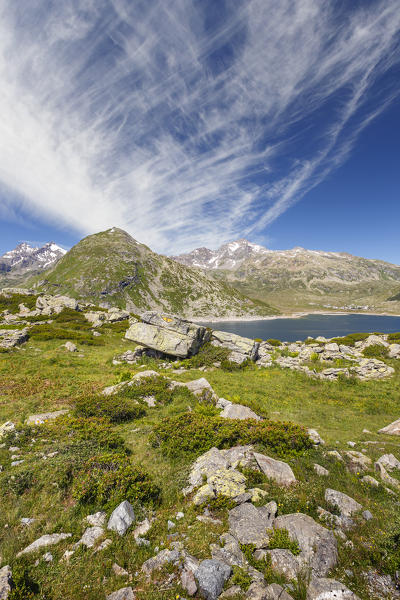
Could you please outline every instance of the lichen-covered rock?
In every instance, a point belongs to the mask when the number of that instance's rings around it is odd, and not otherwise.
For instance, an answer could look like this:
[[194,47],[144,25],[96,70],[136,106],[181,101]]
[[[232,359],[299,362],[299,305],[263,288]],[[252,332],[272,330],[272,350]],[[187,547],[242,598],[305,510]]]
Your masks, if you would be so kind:
[[196,578],[200,595],[205,600],[217,600],[223,589],[225,583],[229,578],[232,571],[230,567],[224,563],[214,559],[208,559],[201,562],[195,573]]
[[212,488],[216,495],[220,495],[233,498],[245,492],[246,485],[246,477],[241,473],[233,469],[219,469],[210,476],[208,478],[208,483]]

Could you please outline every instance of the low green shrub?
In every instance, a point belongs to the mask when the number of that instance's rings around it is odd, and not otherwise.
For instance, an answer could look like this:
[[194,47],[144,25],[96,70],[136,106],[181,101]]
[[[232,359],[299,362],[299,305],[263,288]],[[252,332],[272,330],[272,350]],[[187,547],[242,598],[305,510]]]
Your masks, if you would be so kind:
[[266,342],[273,346],[279,346],[283,343],[279,340],[275,339],[272,338],[265,341],[268,341]]
[[219,417],[207,417],[193,412],[166,418],[154,427],[151,439],[153,446],[160,446],[163,452],[170,457],[177,457],[183,455],[197,456],[207,451],[213,447],[224,448],[229,448],[236,445],[257,444],[262,449],[272,450],[280,455],[293,454],[311,448],[312,444],[304,428],[292,423],[278,422],[266,420],[258,421],[252,419],[240,420],[229,420]]
[[198,368],[204,366],[212,366],[214,362],[221,362],[227,359],[231,351],[225,348],[215,346],[210,343],[207,343],[202,346],[197,354],[189,359],[184,361],[185,367],[190,368]]
[[[39,586],[31,577],[28,566],[27,566],[24,561],[13,564],[12,568],[12,577],[13,583],[11,591],[7,596],[8,600],[32,600],[38,597],[37,595],[40,590]],[[47,596],[42,598],[46,600]]]
[[120,423],[140,418],[144,416],[146,412],[143,406],[137,403],[137,401],[122,397],[114,396],[107,396],[99,395],[93,396],[83,397],[77,400],[75,406],[75,414],[79,417],[103,417],[107,419],[112,423]]
[[109,331],[115,333],[125,333],[126,331],[129,327],[129,321],[130,320],[127,319],[119,321],[112,323],[105,323],[101,328]]
[[314,352],[313,352],[310,357],[310,361],[313,362],[318,362],[320,358],[318,353]]
[[363,351],[363,356],[367,358],[376,358],[378,359],[387,358],[389,352],[387,347],[380,344],[372,344],[374,345],[367,346]]
[[30,489],[33,483],[34,479],[34,475],[31,469],[22,469],[21,471],[17,472],[11,477],[7,480],[7,485],[9,490],[14,493],[17,497],[21,496],[26,490]]
[[331,340],[331,343],[336,342],[334,343],[341,344],[348,346],[354,346],[357,341],[362,341],[366,339],[370,336],[370,333],[354,333],[344,336],[340,337],[336,337]]
[[249,488],[258,486],[266,481],[265,475],[260,471],[253,469],[245,467],[239,467],[238,469],[246,478],[246,483]]
[[76,479],[73,488],[73,496],[80,504],[93,504],[100,507],[112,506],[127,499],[132,504],[158,505],[161,495],[160,488],[155,484],[149,474],[142,468],[131,464],[125,456],[111,453],[96,456],[89,460]]
[[252,364],[251,360],[249,359],[245,360],[244,362],[240,364],[235,362],[228,359],[225,359],[221,361],[221,369],[228,372],[234,372],[243,370],[246,367]]
[[12,314],[13,313],[19,312],[19,304],[23,303],[27,308],[31,310],[35,308],[37,296],[33,295],[13,294],[8,297],[0,294],[0,313],[5,310],[9,310]]
[[81,331],[74,329],[59,327],[55,324],[51,323],[52,324],[36,325],[30,329],[29,334],[30,339],[37,341],[46,341],[54,339],[68,340],[76,342],[80,344],[94,346],[103,346],[105,343],[101,337],[94,337],[90,331]]
[[388,341],[393,343],[394,342],[400,343],[400,332],[395,332],[397,333],[392,333],[388,335]]
[[293,555],[298,555],[300,552],[300,548],[297,540],[291,540],[289,536],[289,532],[284,528],[280,529],[275,529],[271,532],[271,536],[268,542],[268,549],[287,549],[291,551]]
[[245,591],[247,591],[250,586],[252,582],[252,578],[247,572],[246,570],[234,565],[232,569],[234,574],[232,575],[229,583],[233,585],[237,585]]

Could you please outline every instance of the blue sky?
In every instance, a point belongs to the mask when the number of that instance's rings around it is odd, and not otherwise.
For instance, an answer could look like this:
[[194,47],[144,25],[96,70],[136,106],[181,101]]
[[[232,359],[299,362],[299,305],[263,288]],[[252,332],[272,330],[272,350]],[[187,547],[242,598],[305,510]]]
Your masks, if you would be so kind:
[[216,247],[229,240],[243,237],[276,249],[296,246],[349,252],[399,263],[400,179],[400,6],[397,0],[315,2],[311,0],[152,0],[131,2],[127,0],[30,0],[0,6],[0,254],[22,240],[41,242],[53,240],[68,248],[85,235],[116,225],[159,252],[174,254],[200,246]]

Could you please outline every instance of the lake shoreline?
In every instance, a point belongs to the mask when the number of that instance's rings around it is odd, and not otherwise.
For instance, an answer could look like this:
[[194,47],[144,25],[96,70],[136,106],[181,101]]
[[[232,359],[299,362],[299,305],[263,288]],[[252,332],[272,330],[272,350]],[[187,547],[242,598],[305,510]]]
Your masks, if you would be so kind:
[[266,321],[284,319],[296,319],[311,315],[354,315],[377,316],[400,317],[400,314],[371,312],[341,311],[308,311],[306,312],[297,312],[289,314],[265,316],[256,316],[234,317],[217,317],[213,316],[200,318],[196,317],[190,318],[191,322],[200,323],[205,322],[209,323],[230,322],[241,322]]

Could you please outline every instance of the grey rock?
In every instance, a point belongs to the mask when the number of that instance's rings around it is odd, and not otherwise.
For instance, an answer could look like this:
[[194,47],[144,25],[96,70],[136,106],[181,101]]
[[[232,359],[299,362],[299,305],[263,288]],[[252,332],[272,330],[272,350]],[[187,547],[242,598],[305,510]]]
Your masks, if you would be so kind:
[[8,597],[12,589],[12,572],[10,566],[6,565],[0,569],[0,600],[7,600]]
[[229,533],[224,533],[219,537],[224,546],[221,547],[216,544],[211,544],[210,547],[212,558],[232,566],[246,567],[247,562],[245,557],[236,538]]
[[57,411],[30,415],[26,420],[27,425],[37,425],[45,423],[46,421],[53,420],[68,413],[70,411],[67,409]]
[[194,395],[204,397],[207,399],[217,401],[218,397],[209,383],[205,378],[199,378],[199,379],[188,382],[181,384],[194,394]]
[[201,346],[208,338],[209,334],[206,328],[171,315],[157,313],[149,311],[141,315],[142,322],[133,322],[125,334],[125,338],[165,354],[185,358],[196,354]]
[[328,488],[325,491],[325,499],[327,503],[339,509],[340,513],[346,517],[350,517],[362,509],[362,506],[352,498],[345,494],[336,490]]
[[331,456],[331,457],[335,458],[340,461],[343,461],[343,459],[339,452],[335,450],[331,451],[327,451],[326,454],[327,456]]
[[75,548],[82,544],[88,548],[92,548],[96,543],[99,538],[104,534],[103,528],[98,526],[94,526],[86,529],[80,540],[74,545],[74,549]]
[[323,476],[327,476],[329,475],[329,471],[327,469],[320,465],[316,463],[314,463],[313,468],[314,466],[314,470],[318,475]]
[[176,527],[176,525],[173,521],[169,520],[167,522],[167,526],[168,530],[170,530]]
[[109,600],[135,600],[136,597],[133,591],[132,587],[124,587],[108,595],[107,595],[106,599]]
[[68,534],[64,533],[46,534],[42,536],[33,542],[24,549],[17,554],[17,557],[26,554],[33,552],[40,548],[56,544],[72,536],[69,532]]
[[379,487],[379,482],[373,477],[366,475],[367,476],[363,476],[361,479],[362,482],[372,486],[375,487]]
[[158,570],[163,566],[168,563],[175,563],[179,561],[180,555],[177,549],[173,549],[175,550],[164,549],[155,556],[149,559],[143,563],[142,567],[142,571],[149,577],[154,570]]
[[274,522],[274,528],[279,529],[286,528],[291,539],[297,540],[301,551],[298,557],[299,565],[310,567],[315,575],[319,576],[323,576],[327,574],[329,570],[335,566],[338,558],[337,551],[337,542],[332,532],[315,522],[310,516],[300,513],[278,516]]
[[90,525],[99,527],[103,527],[105,523],[107,514],[103,511],[99,511],[95,513],[87,516],[86,519]]
[[44,554],[42,558],[45,562],[52,562],[54,559],[53,555],[49,552],[48,552]]
[[184,590],[191,596],[195,595],[197,591],[197,586],[195,578],[193,573],[191,570],[183,569],[180,576],[181,584]]
[[200,596],[206,600],[217,600],[223,589],[225,583],[229,578],[232,571],[230,567],[224,563],[214,559],[208,559],[201,562],[195,574],[198,586]]
[[115,531],[122,537],[135,520],[135,516],[132,505],[127,501],[125,500],[113,511],[108,522],[107,529]]
[[229,511],[229,519],[230,533],[242,544],[254,544],[257,549],[267,545],[269,537],[266,530],[272,528],[273,521],[275,514],[269,513],[261,508],[256,508],[252,503],[245,503],[237,506]]
[[323,578],[313,578],[309,586],[307,593],[307,600],[360,600],[357,596],[342,583],[333,579]]
[[308,433],[310,438],[315,445],[324,445],[325,443],[323,439],[321,437],[317,430],[308,428],[307,431]]
[[150,530],[151,526],[151,521],[147,518],[144,519],[144,520],[139,523],[138,523],[133,532],[133,534],[136,540],[147,533]]
[[49,295],[42,295],[37,297],[36,304],[36,308],[41,311],[42,314],[46,315],[57,314],[61,312],[65,308],[69,308],[73,310],[78,310],[79,306],[77,301],[75,299],[65,296],[57,295],[53,296]]
[[390,471],[395,469],[400,470],[400,461],[392,454],[385,454],[380,457],[376,462],[379,464],[383,465],[384,468]]
[[269,478],[284,486],[288,486],[296,482],[296,479],[290,466],[285,462],[273,459],[262,454],[254,452],[254,456],[262,472]]
[[372,465],[372,460],[367,456],[360,452],[354,451],[348,451],[344,453],[348,460],[348,468],[350,472],[356,474],[356,473],[368,470]]
[[242,589],[237,585],[233,585],[226,590],[219,596],[219,600],[224,600],[242,595]]
[[111,545],[112,544],[112,540],[111,539],[107,539],[105,540],[99,544],[95,551],[96,553],[105,549]]
[[231,404],[226,406],[220,414],[221,417],[229,419],[234,419],[238,420],[251,419],[260,420],[260,417],[253,411],[249,407],[238,404]]
[[265,560],[269,554],[273,571],[285,576],[289,579],[294,579],[299,571],[301,570],[302,565],[301,561],[295,557],[289,549],[275,549],[271,550],[259,549],[254,552],[254,558],[257,560]]
[[10,349],[17,346],[22,344],[28,340],[28,329],[16,330],[8,329],[0,329],[0,348]]
[[113,571],[116,576],[129,576],[129,574],[127,570],[126,570],[116,563],[113,563],[112,568]]
[[214,330],[212,333],[211,343],[216,346],[220,346],[239,354],[244,355],[252,360],[256,360],[259,346],[259,343],[249,338],[246,338],[232,333]]
[[288,594],[288,593],[281,585],[274,583],[267,586],[265,600],[293,600],[292,596]]
[[77,346],[73,343],[69,341],[67,341],[64,345],[66,349],[70,352],[77,352]]
[[7,421],[0,426],[0,438],[4,436],[5,434],[15,430],[15,424],[11,421]]
[[29,526],[35,522],[35,519],[33,518],[28,518],[24,517],[26,518],[21,518],[20,520],[23,526]]
[[193,465],[189,477],[189,487],[185,489],[185,493],[189,493],[196,487],[203,483],[203,475],[207,478],[215,471],[222,468],[227,468],[229,465],[228,461],[218,449],[214,447],[197,459]]
[[372,519],[373,519],[373,517],[372,513],[368,510],[367,510],[362,513],[363,518],[368,521]]

